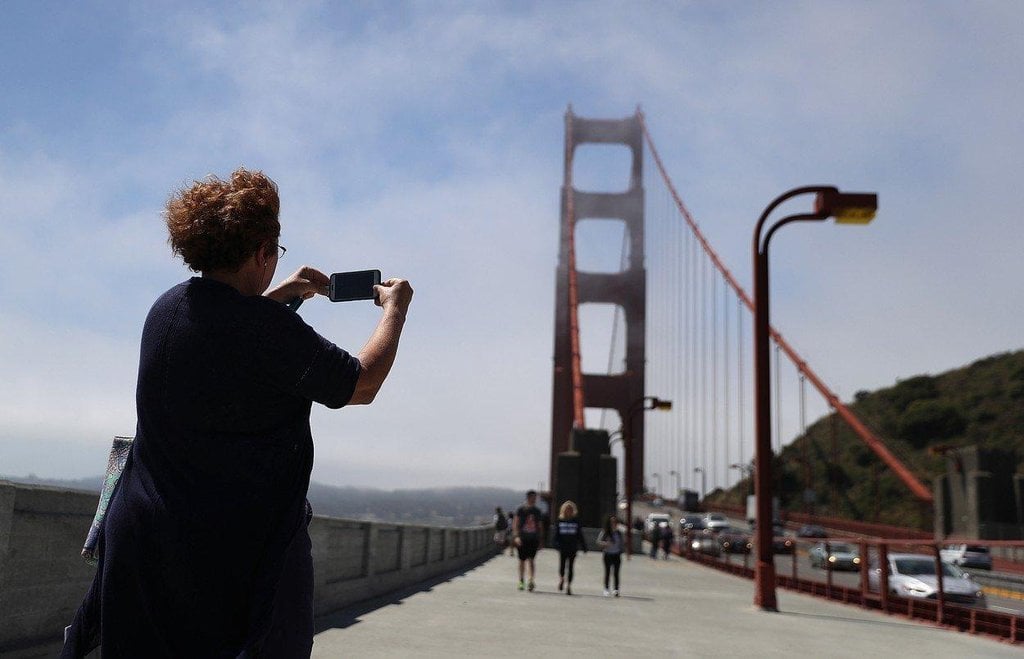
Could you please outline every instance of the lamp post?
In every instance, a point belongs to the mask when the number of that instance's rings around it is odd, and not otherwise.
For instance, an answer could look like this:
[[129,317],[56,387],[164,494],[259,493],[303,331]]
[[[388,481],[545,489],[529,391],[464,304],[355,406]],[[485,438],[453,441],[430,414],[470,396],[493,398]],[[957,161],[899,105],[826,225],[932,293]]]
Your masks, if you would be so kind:
[[[623,452],[624,448],[623,436],[624,436],[623,430],[621,427],[609,435],[609,454],[611,454],[611,449],[614,443],[618,442],[623,445]],[[623,491],[619,489],[620,481],[618,477],[618,473],[616,473],[616,491],[619,492]],[[623,483],[625,475],[623,475]]]
[[679,495],[680,485],[680,475],[678,471],[674,470],[670,470],[668,474],[676,479],[674,481],[676,486],[672,493],[674,493],[673,498],[678,499]]
[[[867,224],[873,219],[877,208],[877,195],[872,193],[844,193],[831,186],[810,186],[796,188],[782,194],[768,205],[757,222],[753,236],[754,284],[754,335],[755,459],[754,480],[756,504],[757,559],[755,569],[755,605],[764,610],[777,610],[775,587],[775,573],[772,552],[772,529],[771,434],[769,322],[769,271],[768,248],[770,239],[778,229],[787,224],[798,221],[821,221],[833,216],[838,223]],[[816,194],[814,212],[788,216],[776,222],[762,235],[762,230],[770,213],[784,201],[805,194]]]
[[[748,478],[752,477],[753,469],[752,465],[739,463],[732,463],[729,468],[740,470],[742,478]],[[753,481],[750,478],[749,486],[749,493],[753,495]]]
[[632,502],[634,491],[633,477],[632,450],[633,439],[632,426],[633,417],[637,412],[655,409],[666,411],[672,410],[672,401],[664,400],[654,396],[644,396],[633,403],[623,420],[623,441],[624,447],[626,512],[627,519],[626,527],[627,557],[632,556],[632,526],[633,522],[632,507]]
[[701,473],[701,504],[703,505],[706,494],[706,474],[705,470],[701,467],[694,467],[694,473]]
[[658,483],[657,488],[655,492],[656,497],[661,498],[662,488],[661,473],[652,473],[651,476],[652,478],[656,478]]

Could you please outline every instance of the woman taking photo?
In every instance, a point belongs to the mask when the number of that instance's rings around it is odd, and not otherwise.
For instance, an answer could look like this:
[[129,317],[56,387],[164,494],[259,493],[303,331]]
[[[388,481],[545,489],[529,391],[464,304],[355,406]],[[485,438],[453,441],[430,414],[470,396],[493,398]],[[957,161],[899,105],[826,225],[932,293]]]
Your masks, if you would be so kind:
[[171,250],[200,275],[173,287],[156,300],[143,326],[137,389],[137,429],[132,449],[109,506],[98,543],[99,562],[96,577],[67,634],[63,657],[80,657],[101,644],[103,657],[308,657],[312,644],[312,558],[307,526],[312,515],[306,497],[314,455],[308,416],[314,401],[332,409],[372,402],[393,364],[412,291],[407,281],[392,278],[374,289],[383,315],[364,348],[355,357],[318,334],[284,303],[325,293],[330,278],[312,267],[303,267],[268,291],[285,248],[280,245],[279,200],[276,184],[260,172],[238,169],[227,182],[213,176],[171,196],[165,212]]

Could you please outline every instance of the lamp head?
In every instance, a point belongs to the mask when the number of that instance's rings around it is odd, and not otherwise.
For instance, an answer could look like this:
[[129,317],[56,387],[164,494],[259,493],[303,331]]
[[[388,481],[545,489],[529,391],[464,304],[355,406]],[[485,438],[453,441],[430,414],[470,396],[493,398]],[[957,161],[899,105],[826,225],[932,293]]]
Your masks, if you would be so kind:
[[834,217],[837,224],[868,224],[874,219],[877,209],[877,193],[852,193],[840,192],[837,188],[833,188],[817,194],[814,211],[827,217]]
[[651,405],[650,409],[654,409],[666,411],[670,411],[672,408],[672,401],[660,399],[656,397],[651,397],[650,400]]

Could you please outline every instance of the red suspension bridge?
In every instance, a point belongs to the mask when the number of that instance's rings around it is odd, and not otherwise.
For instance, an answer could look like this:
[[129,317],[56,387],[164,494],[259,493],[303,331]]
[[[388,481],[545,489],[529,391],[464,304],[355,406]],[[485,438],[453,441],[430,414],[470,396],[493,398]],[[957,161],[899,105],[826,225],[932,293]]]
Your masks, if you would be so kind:
[[[752,473],[754,424],[750,420],[754,407],[752,343],[754,300],[717,253],[687,208],[662,161],[642,112],[618,121],[579,118],[570,109],[566,115],[565,164],[562,197],[561,245],[557,281],[552,434],[552,492],[556,481],[555,456],[568,449],[570,431],[588,426],[623,429],[629,436],[623,443],[624,472],[621,490],[634,497],[652,484],[657,492],[677,494],[683,487],[706,494],[707,488],[726,488]],[[774,326],[768,330],[774,348],[772,449],[777,455],[791,439],[806,433],[808,413],[829,414],[832,420],[831,462],[837,462],[836,421],[841,420],[925,508],[933,501],[931,491],[884,440],[850,409]],[[579,146],[589,144],[619,144],[629,149],[631,164],[625,191],[580,191],[574,185],[574,161]],[[577,269],[578,226],[593,220],[622,222],[622,241],[617,268],[600,272]],[[581,334],[592,335],[586,310],[589,305],[613,306],[606,372],[584,372]],[[816,501],[813,461],[806,444],[801,457],[805,501]],[[646,420],[642,412],[647,394],[675,402],[671,410]],[[838,495],[834,480],[828,497],[835,508]],[[818,398],[808,401],[808,385]],[[791,432],[796,419],[800,432]],[[643,172],[654,172],[645,182]]]

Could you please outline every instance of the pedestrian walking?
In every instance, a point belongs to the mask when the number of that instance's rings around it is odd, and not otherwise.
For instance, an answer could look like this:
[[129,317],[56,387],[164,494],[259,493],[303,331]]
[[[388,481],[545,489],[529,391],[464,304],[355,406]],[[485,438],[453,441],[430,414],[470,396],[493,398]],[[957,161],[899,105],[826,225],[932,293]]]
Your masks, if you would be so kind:
[[493,522],[495,530],[493,540],[500,553],[508,544],[508,529],[509,525],[508,520],[501,507],[496,507]]
[[[533,591],[535,587],[535,556],[540,547],[542,513],[536,505],[537,495],[536,490],[529,490],[526,494],[526,501],[517,509],[513,522],[513,541],[519,554],[518,573],[518,589]],[[524,580],[524,574],[528,566],[529,576],[528,585]]]
[[[603,529],[598,538],[598,545],[602,548],[604,569],[604,587],[603,594],[606,598],[611,595],[619,598],[619,578],[622,554],[625,542],[623,533],[618,528],[619,524],[615,515],[610,515],[606,521]],[[613,585],[612,591],[608,589],[610,585]],[[610,584],[610,576],[612,580]]]
[[581,549],[585,554],[587,549],[582,527],[577,517],[578,510],[574,502],[566,501],[561,506],[553,540],[553,546],[558,549],[560,557],[559,566],[559,592],[564,588],[567,595],[572,595],[571,587],[574,575],[574,564],[577,553]]
[[[510,531],[514,525],[514,519],[515,515],[514,511],[509,511],[507,514],[507,527]],[[509,556],[514,557],[516,552],[516,548],[514,542],[510,541],[508,542],[509,552]]]
[[655,560],[658,555],[659,546],[663,551],[665,560],[669,558],[673,536],[672,530],[667,522],[662,521],[652,529],[650,543],[651,541],[650,557]]
[[667,560],[669,559],[674,538],[674,535],[671,526],[665,522],[661,522],[661,535],[660,540],[664,554],[664,559]]

